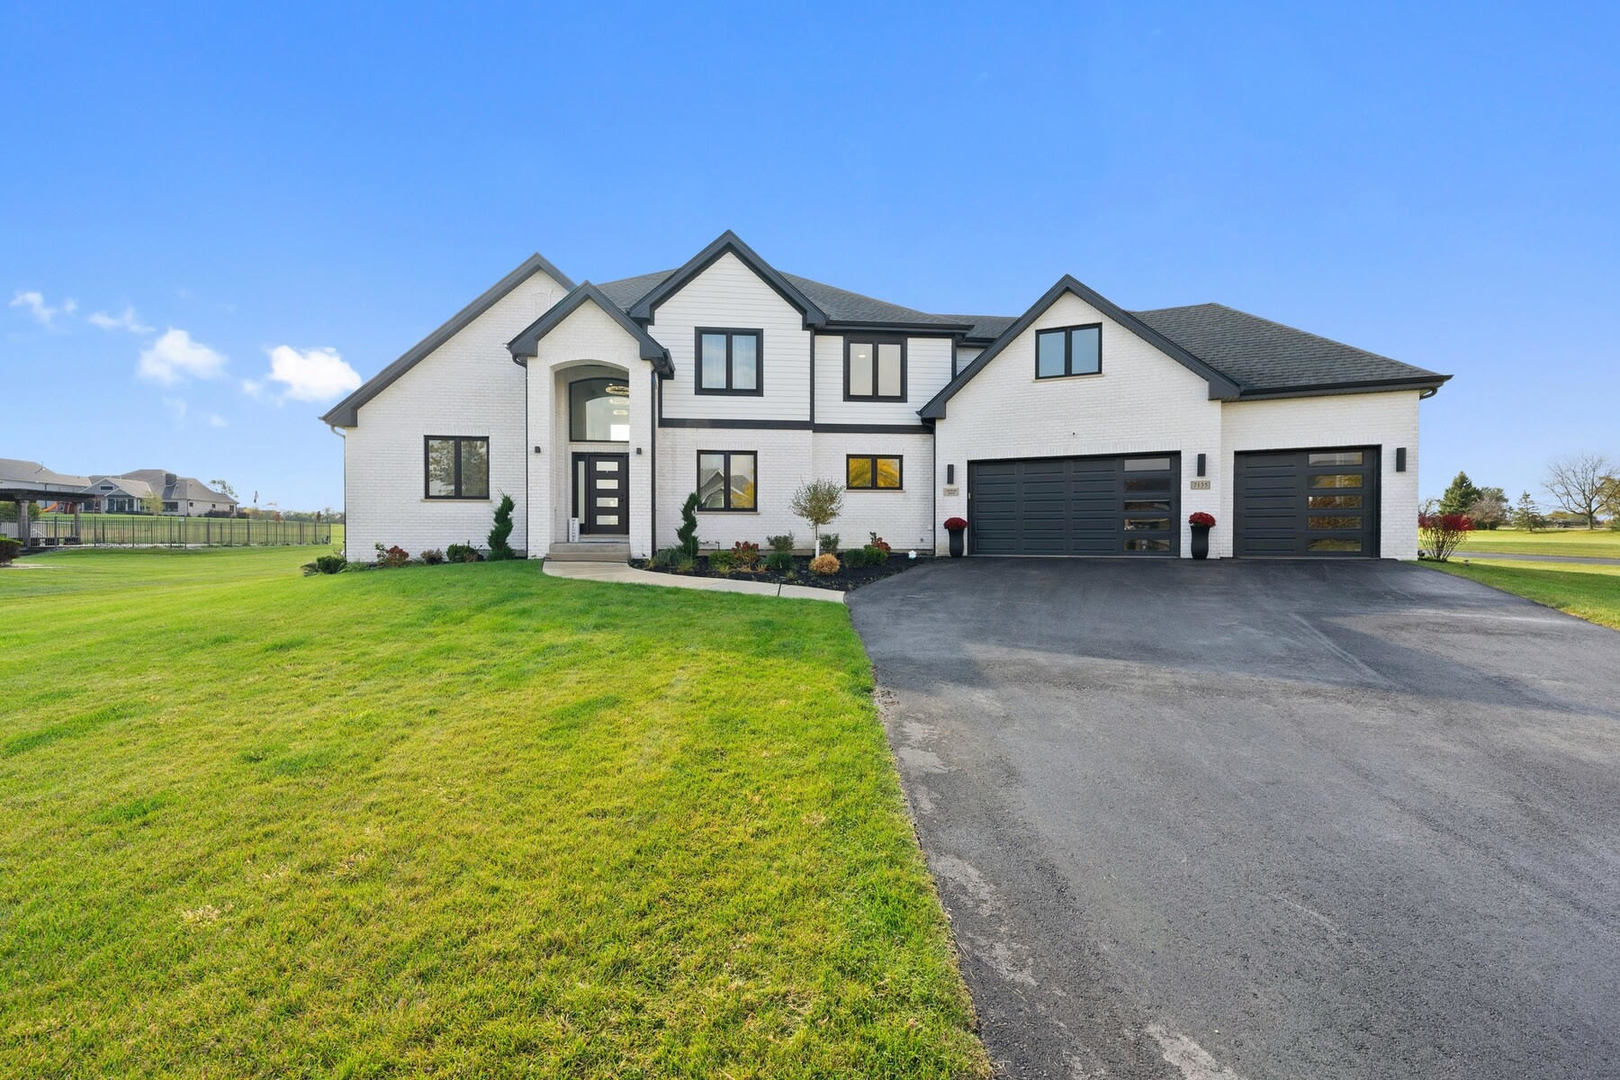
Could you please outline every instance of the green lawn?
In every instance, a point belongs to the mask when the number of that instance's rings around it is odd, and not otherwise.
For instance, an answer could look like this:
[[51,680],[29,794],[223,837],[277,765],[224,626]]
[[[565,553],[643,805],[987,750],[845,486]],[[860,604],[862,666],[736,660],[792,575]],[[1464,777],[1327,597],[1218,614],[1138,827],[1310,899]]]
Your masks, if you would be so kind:
[[1422,565],[1466,577],[1603,625],[1620,629],[1620,566],[1586,564],[1490,561],[1482,560],[1465,564],[1465,550],[1445,564],[1425,561]]
[[0,572],[0,1076],[42,1076],[985,1076],[989,1068],[871,701],[871,670],[841,605],[554,580],[528,562],[430,567],[302,579],[307,548],[192,552],[69,552],[30,560],[43,568]]
[[1544,530],[1533,532],[1505,529],[1476,531],[1469,534],[1458,554],[1465,555],[1468,551],[1501,552],[1523,554],[1547,554],[1620,558],[1620,530],[1602,528],[1595,530]]

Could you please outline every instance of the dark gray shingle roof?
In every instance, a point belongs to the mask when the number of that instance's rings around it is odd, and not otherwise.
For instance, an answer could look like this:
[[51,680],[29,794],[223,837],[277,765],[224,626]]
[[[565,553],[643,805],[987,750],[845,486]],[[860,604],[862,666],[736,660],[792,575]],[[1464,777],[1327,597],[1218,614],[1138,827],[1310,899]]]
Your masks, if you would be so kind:
[[[971,324],[973,317],[945,315],[929,313],[895,304],[800,276],[784,272],[780,275],[801,291],[835,322],[865,324],[900,323],[913,326],[938,326],[947,330]],[[668,270],[606,282],[598,286],[611,300],[627,311],[677,271]]]
[[1357,383],[1380,384],[1443,380],[1437,373],[1221,305],[1205,304],[1132,312],[1137,318],[1238,383],[1245,394]]

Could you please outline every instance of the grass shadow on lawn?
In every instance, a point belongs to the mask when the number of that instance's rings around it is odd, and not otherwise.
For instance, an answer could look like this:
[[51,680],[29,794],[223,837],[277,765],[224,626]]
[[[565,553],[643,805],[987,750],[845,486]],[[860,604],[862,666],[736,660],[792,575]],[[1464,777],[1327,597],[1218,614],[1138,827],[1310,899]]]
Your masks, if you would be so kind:
[[308,551],[271,549],[171,555],[65,554],[46,595],[18,598],[43,571],[1,581],[0,680],[9,696],[0,729],[0,1072],[15,1075],[518,1075],[983,1076],[988,1067],[872,704],[870,668],[841,606],[556,580],[521,562],[299,578]]
[[1423,565],[1482,583],[1599,624],[1620,630],[1620,567],[1586,564],[1517,562],[1464,562],[1465,552],[1446,564],[1424,561]]

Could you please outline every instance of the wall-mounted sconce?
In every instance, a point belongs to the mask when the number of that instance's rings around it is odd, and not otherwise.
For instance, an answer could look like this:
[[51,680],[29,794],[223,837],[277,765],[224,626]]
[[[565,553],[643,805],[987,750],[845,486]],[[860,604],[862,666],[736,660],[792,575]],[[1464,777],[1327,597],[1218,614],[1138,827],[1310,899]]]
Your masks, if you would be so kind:
[[643,448],[638,446],[635,450],[635,452],[638,456],[643,454]]
[[1200,453],[1196,455],[1196,475],[1203,478],[1206,474],[1207,457],[1205,453]]
[[1400,472],[1405,472],[1407,465],[1407,449],[1404,447],[1397,447],[1395,455],[1395,471]]
[[537,455],[542,454],[542,447],[538,445],[533,446],[533,453]]
[[947,463],[945,484],[955,484],[955,470],[954,463],[948,464]]

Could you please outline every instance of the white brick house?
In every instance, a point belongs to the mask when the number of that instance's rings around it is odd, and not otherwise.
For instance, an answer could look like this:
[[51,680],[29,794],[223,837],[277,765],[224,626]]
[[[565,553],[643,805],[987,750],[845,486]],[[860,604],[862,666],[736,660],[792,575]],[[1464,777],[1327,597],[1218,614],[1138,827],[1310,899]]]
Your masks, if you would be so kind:
[[413,551],[484,539],[501,493],[517,502],[512,546],[538,558],[578,540],[638,558],[673,543],[683,500],[698,491],[701,539],[714,546],[807,529],[787,508],[792,491],[810,478],[836,477],[849,488],[835,530],[852,547],[876,531],[899,550],[947,551],[946,518],[966,518],[969,554],[1190,555],[1195,541],[1188,514],[1211,514],[1210,556],[1416,557],[1418,404],[1449,378],[1215,304],[1128,313],[1072,278],[1064,278],[1020,317],[944,315],[912,310],[778,271],[728,231],[678,269],[596,285],[575,283],[537,254],[322,417],[344,436],[348,551],[364,559],[378,542]]

